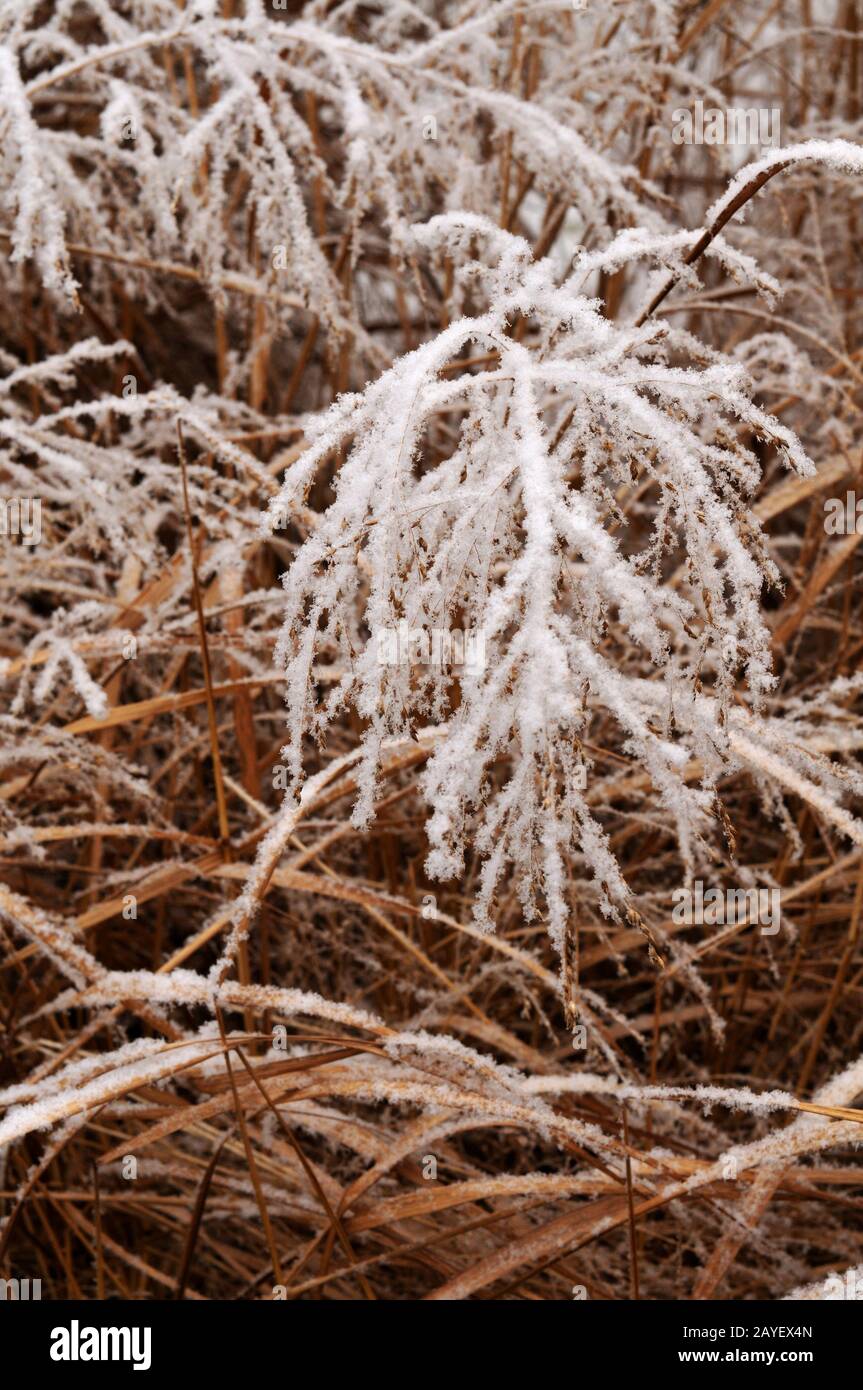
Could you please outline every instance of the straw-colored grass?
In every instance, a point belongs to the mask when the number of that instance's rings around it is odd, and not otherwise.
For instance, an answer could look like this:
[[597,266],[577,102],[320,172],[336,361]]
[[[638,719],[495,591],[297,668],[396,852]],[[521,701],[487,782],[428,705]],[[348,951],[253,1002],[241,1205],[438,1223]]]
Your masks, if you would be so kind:
[[[0,1276],[41,1277],[44,1297],[137,1299],[776,1299],[857,1264],[863,1138],[860,534],[831,535],[824,500],[860,487],[862,173],[860,8],[854,3],[333,6],[319,1],[278,12],[241,1],[57,6],[1,0],[6,92],[0,92],[6,187],[0,296],[0,494],[42,498],[42,540],[0,539]],[[692,598],[680,682],[693,676],[693,702],[667,716],[669,668],[657,671],[610,604],[593,650],[638,698],[647,743],[664,738],[678,758],[681,817],[694,809],[691,852],[613,704],[586,685],[578,757],[589,761],[584,813],[599,827],[621,878],[599,886],[589,852],[562,850],[566,924],[557,938],[553,889],[538,870],[534,913],[509,859],[491,900],[483,888],[482,815],[509,785],[517,753],[496,751],[466,822],[464,871],[444,882],[430,877],[429,778],[470,694],[446,681],[447,709],[339,704],[319,731],[328,694],[345,680],[347,644],[328,631],[309,658],[317,731],[295,720],[303,790],[285,780],[285,663],[275,656],[287,601],[302,611],[280,650],[293,660],[305,616],[296,559],[322,536],[321,571],[343,563],[328,529],[338,480],[361,442],[348,427],[319,449],[320,417],[343,394],[379,382],[394,362],[469,315],[493,312],[470,258],[497,260],[487,230],[468,230],[444,249],[405,230],[462,206],[524,241],[562,287],[574,255],[601,252],[654,213],[668,233],[689,230],[690,241],[640,259],[596,264],[581,289],[646,362],[666,327],[668,363],[703,371],[734,356],[771,422],[721,415],[728,457],[753,460],[761,475],[730,502],[742,546],[778,581],[757,596],[777,680],[759,709],[740,668],[724,672],[715,655],[717,589],[697,577],[722,548],[707,529],[698,555],[677,536],[648,555],[667,498],[662,461],[643,444],[653,474],[623,457],[644,443],[598,415],[590,435],[577,440],[579,408],[542,388],[544,438],[566,461],[566,488],[593,487],[591,451],[606,448],[602,524],[623,555],[668,601]],[[418,477],[453,455],[467,408],[461,386],[485,372],[495,390],[521,350],[555,360],[544,309],[509,314],[505,332],[455,349],[435,370],[435,388],[413,458]],[[823,142],[733,182],[748,157],[722,148],[671,144],[669,111],[697,99],[730,106],[780,106],[784,147]],[[774,936],[746,914],[731,923],[681,924],[671,894],[693,866],[721,886],[781,891],[782,928]],[[337,601],[364,603],[376,580],[373,525],[365,519],[351,546],[353,591]],[[384,733],[370,820],[351,814],[370,789],[363,739],[378,716]],[[260,516],[283,499],[282,480],[313,457],[314,470],[269,532]],[[781,429],[792,430],[814,470],[788,473]],[[538,772],[547,809],[557,794],[558,744]],[[500,591],[518,557],[488,551]],[[432,558],[414,549],[404,570],[420,585]],[[669,396],[661,406],[678,425],[686,409]],[[571,552],[575,594],[588,558]],[[107,128],[131,119],[127,145]]]

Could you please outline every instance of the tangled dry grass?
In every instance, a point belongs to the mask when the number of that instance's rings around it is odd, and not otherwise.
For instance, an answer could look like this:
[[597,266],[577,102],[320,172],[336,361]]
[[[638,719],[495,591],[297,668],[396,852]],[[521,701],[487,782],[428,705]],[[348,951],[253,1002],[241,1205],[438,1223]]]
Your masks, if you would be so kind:
[[[41,538],[3,540],[0,751],[0,1205],[0,1275],[41,1277],[44,1298],[569,1299],[780,1298],[860,1263],[863,838],[859,654],[863,645],[858,534],[828,535],[823,502],[861,486],[861,61],[859,0],[554,3],[301,4],[7,0],[0,7],[3,295],[0,299],[0,478],[4,496],[41,498]],[[460,742],[480,696],[464,677],[362,686],[354,669],[390,564],[389,619],[443,575],[431,559],[473,505],[382,541],[393,454],[418,491],[453,462],[452,489],[494,479],[510,435],[529,436],[528,370],[539,372],[535,418],[585,531],[554,538],[553,609],[571,618],[585,672],[577,713],[532,745],[548,645],[512,668],[487,705],[508,712],[498,736]],[[694,102],[781,109],[784,151],[735,187],[740,151],[670,142],[670,109]],[[691,878],[781,892],[781,930],[766,934],[750,916],[708,927],[674,920],[672,892]],[[621,392],[652,381],[655,433],[622,424],[615,407],[565,398],[559,373],[587,360]],[[510,595],[520,549],[535,544],[530,495],[505,478],[513,507],[482,558],[491,592]],[[679,429],[715,472],[719,512],[696,490],[678,511],[666,441]],[[450,619],[482,620],[467,548],[448,596]],[[375,481],[355,532],[341,522],[338,475]],[[655,652],[623,621],[624,592],[658,617]],[[583,802],[565,777],[571,755],[588,767]],[[471,795],[454,793],[462,761],[477,772]],[[416,400],[415,438],[399,458]]]

